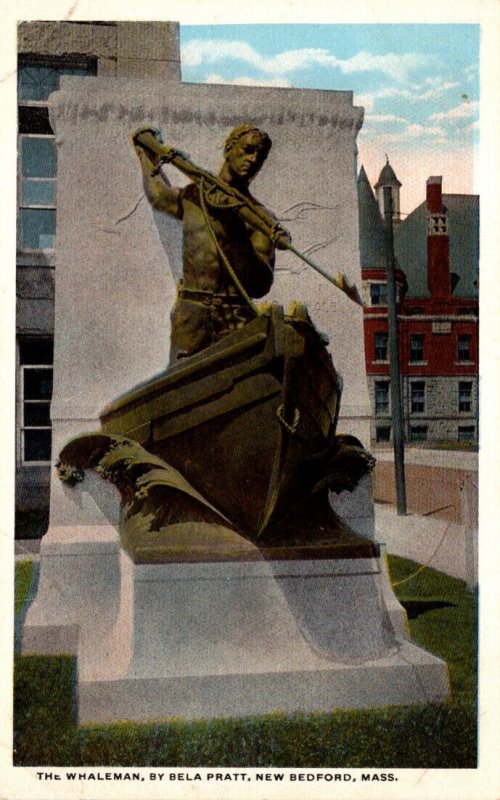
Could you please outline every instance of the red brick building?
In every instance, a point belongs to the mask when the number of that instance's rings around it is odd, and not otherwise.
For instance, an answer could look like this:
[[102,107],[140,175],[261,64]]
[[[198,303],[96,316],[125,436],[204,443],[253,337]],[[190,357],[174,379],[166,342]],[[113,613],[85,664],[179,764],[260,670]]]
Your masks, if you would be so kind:
[[479,197],[470,195],[442,194],[442,177],[430,177],[427,182],[426,200],[401,222],[399,210],[399,182],[388,161],[376,185],[377,198],[362,167],[358,180],[360,249],[365,307],[365,348],[367,373],[373,410],[371,435],[374,442],[389,442],[392,436],[389,365],[386,272],[388,244],[380,206],[384,186],[389,186],[393,195],[399,349],[406,440],[410,442],[478,442],[478,315]]

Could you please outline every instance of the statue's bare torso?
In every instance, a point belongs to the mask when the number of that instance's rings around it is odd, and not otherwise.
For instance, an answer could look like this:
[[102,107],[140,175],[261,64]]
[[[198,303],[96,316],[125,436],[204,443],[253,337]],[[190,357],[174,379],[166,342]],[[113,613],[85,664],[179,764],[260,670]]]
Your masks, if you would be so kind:
[[192,184],[182,191],[181,209],[184,226],[183,262],[183,282],[185,287],[218,293],[226,291],[232,284],[229,274],[223,263],[222,252],[229,262],[250,296],[254,298],[263,297],[269,290],[273,279],[272,268],[272,245],[265,235],[249,227],[236,212],[222,205],[218,208],[205,204],[208,222],[200,206],[199,188]]

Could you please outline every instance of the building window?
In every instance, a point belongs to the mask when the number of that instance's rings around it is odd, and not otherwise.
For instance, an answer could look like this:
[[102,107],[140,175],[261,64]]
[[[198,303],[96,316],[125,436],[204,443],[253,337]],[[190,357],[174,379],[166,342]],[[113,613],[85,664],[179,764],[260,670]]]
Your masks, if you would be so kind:
[[20,196],[19,200],[20,212],[20,248],[25,249],[51,249],[54,245],[57,159],[54,136],[42,136],[20,135]]
[[376,361],[386,361],[388,356],[387,354],[388,344],[388,334],[384,332],[376,332],[374,336],[374,352]]
[[61,75],[85,76],[97,74],[97,62],[95,58],[87,59],[67,57],[58,57],[34,56],[21,55],[18,67],[18,103],[22,106],[29,104],[45,104],[50,94],[59,88]]
[[459,362],[469,362],[472,360],[471,355],[471,338],[472,338],[470,334],[459,334],[457,342],[457,358]]
[[52,92],[58,89],[61,75],[83,75],[96,74],[96,60],[83,63],[70,60],[32,57],[21,59],[18,71],[19,174],[19,247],[24,250],[45,250],[53,248],[56,224],[56,191],[57,157],[55,142],[48,114],[47,99]]
[[410,337],[410,362],[424,362],[424,334],[412,334]]
[[458,426],[458,442],[468,442],[475,441],[476,435],[475,426]]
[[377,305],[387,305],[387,284],[383,283],[371,283],[370,286],[370,300],[372,306]]
[[413,382],[410,385],[411,411],[413,413],[421,413],[425,411],[425,382],[421,381]]
[[389,381],[383,381],[375,381],[375,414],[389,414]]
[[38,465],[50,463],[51,457],[51,437],[50,404],[52,395],[53,363],[53,346],[51,340],[42,339],[38,340],[25,340],[20,342],[20,458],[22,465]]
[[391,428],[390,426],[376,426],[376,443],[390,442],[390,438]]
[[46,101],[50,94],[58,88],[60,71],[54,66],[44,66],[36,61],[33,63],[21,63],[18,72],[18,98],[20,103],[28,101],[41,102]]
[[424,313],[424,307],[417,306],[413,306],[408,309],[408,314],[411,315],[423,315]]
[[422,425],[416,426],[410,426],[410,442],[422,442],[427,440],[428,432],[428,426]]
[[428,231],[429,235],[447,235],[448,232],[447,219],[446,215],[432,215],[428,217]]
[[472,382],[464,381],[459,381],[459,412],[472,412]]

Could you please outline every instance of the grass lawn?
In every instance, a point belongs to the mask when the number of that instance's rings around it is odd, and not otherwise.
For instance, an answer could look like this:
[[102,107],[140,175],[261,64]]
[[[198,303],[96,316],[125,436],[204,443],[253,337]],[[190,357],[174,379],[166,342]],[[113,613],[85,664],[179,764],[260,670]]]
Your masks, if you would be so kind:
[[[151,724],[126,723],[77,727],[75,723],[74,691],[76,672],[75,660],[69,657],[20,656],[15,661],[15,765],[157,766],[282,767],[474,768],[476,764],[476,601],[463,582],[428,568],[419,571],[419,564],[389,555],[389,566],[396,593],[407,610],[412,639],[448,662],[453,695],[448,703],[360,710],[340,710],[327,713],[286,715],[281,713],[242,719],[187,721],[177,719]],[[16,566],[16,611],[20,610],[29,587],[28,567],[22,562]]]
[[33,575],[33,566],[32,562],[28,560],[17,562],[15,572],[15,614],[16,618],[20,614],[27,599]]

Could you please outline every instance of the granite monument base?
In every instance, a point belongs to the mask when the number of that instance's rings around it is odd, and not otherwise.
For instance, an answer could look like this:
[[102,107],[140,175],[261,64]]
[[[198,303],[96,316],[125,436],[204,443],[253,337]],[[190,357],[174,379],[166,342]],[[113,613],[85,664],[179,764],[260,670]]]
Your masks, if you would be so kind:
[[[80,723],[236,716],[281,712],[291,713],[443,701],[449,692],[446,664],[405,640],[404,609],[392,603],[383,558],[265,559],[258,548],[234,534],[234,554],[224,529],[226,547],[215,557],[201,545],[179,551],[178,540],[191,541],[194,523],[185,523],[173,532],[174,547],[163,555],[165,563],[135,564],[125,552],[103,552],[101,543],[91,552],[60,553],[67,562],[52,590],[46,615],[40,602],[30,609],[23,633],[23,652],[55,652],[58,648],[78,655],[78,719]],[[71,596],[71,612],[63,625],[55,625],[54,609]],[[197,542],[208,540],[218,526],[196,523]],[[44,554],[45,580],[50,579],[50,559],[59,559],[52,544],[52,552]],[[93,585],[88,584],[89,570],[93,573]]]

